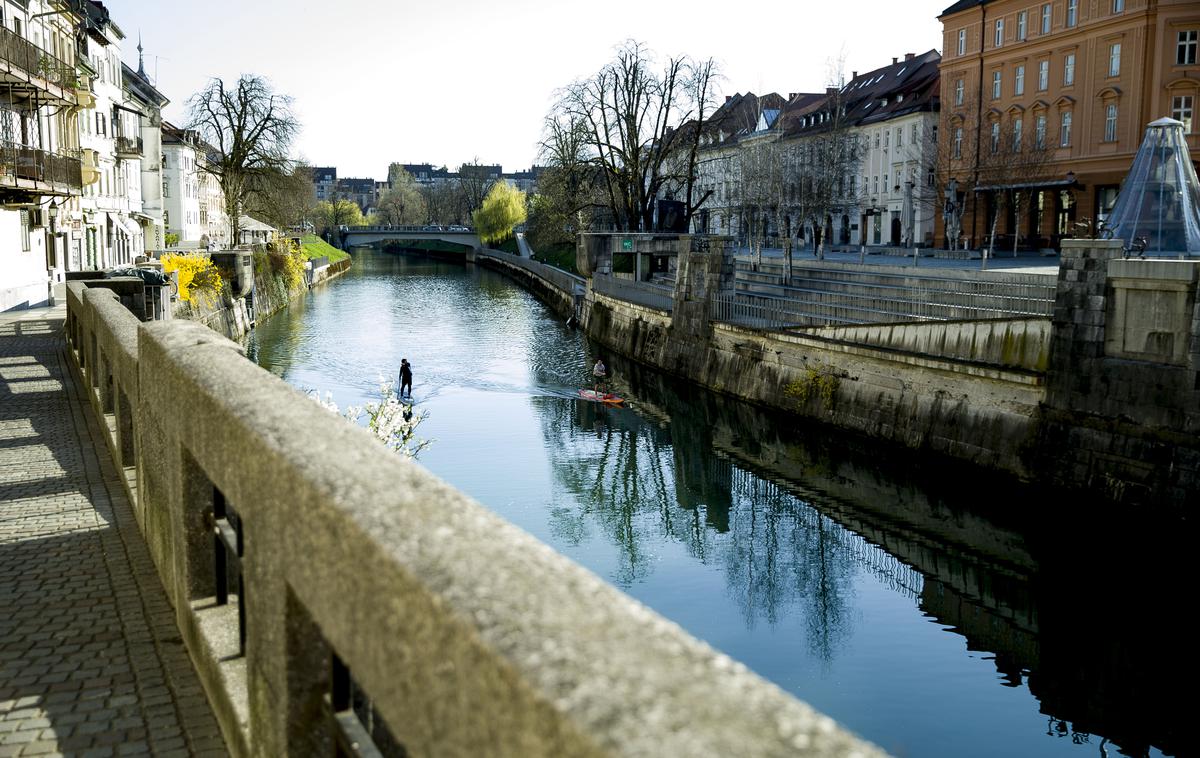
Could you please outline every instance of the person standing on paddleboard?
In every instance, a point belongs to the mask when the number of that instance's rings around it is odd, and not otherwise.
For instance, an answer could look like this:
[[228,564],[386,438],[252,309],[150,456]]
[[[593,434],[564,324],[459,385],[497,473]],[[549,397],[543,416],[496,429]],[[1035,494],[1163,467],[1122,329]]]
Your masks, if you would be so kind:
[[594,382],[594,391],[600,395],[602,391],[606,392],[607,374],[607,370],[602,358],[598,356],[592,370]]
[[411,398],[412,384],[412,370],[410,365],[406,358],[402,358],[399,375],[400,383],[400,396],[404,398],[406,387],[408,397]]

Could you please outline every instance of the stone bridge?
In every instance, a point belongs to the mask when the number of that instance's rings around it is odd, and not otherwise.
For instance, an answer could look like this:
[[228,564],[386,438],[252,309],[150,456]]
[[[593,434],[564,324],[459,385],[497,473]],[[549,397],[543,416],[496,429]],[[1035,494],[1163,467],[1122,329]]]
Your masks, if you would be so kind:
[[421,226],[387,226],[352,226],[342,227],[335,234],[335,240],[340,248],[344,249],[356,245],[366,245],[388,241],[438,241],[462,245],[475,249],[482,247],[478,234],[473,229],[454,231],[450,231],[443,227]]

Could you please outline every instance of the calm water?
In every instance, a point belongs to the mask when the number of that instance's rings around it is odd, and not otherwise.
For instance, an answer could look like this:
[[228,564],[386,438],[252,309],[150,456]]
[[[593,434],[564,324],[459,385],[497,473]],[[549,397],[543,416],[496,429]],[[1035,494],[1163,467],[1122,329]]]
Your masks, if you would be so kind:
[[[1180,598],[1192,595],[1186,542],[1171,531],[1137,527],[1132,517],[1112,525],[1060,498],[1046,499],[920,464],[891,450],[873,451],[817,430],[791,428],[749,406],[728,402],[606,355],[619,391],[631,399],[631,409],[611,409],[579,401],[573,392],[587,380],[591,348],[530,294],[493,272],[362,250],[350,273],[261,325],[248,342],[252,358],[296,386],[330,392],[342,406],[372,398],[379,376],[393,378],[403,356],[414,365],[416,404],[429,415],[419,432],[434,441],[419,461],[503,516],[868,739],[901,756],[1153,755],[1195,752],[1183,730],[1193,667]],[[1130,548],[1150,540],[1153,550]]]

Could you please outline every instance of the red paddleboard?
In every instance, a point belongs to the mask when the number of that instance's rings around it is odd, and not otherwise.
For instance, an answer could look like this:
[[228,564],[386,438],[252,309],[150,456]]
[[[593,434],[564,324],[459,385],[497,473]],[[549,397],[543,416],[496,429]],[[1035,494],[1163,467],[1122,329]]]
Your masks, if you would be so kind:
[[624,399],[611,393],[604,393],[591,390],[581,389],[578,394],[583,399],[596,402],[600,402],[608,404],[618,405],[623,403]]

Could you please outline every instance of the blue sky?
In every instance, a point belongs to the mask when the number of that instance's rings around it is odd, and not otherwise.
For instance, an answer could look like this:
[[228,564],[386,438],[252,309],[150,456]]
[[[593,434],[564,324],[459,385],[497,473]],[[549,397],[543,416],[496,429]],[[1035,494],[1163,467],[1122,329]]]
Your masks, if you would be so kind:
[[846,74],[890,64],[892,57],[941,47],[940,25],[935,18],[951,0],[808,2],[763,1],[663,3],[646,0],[607,0],[601,4],[553,0],[448,0],[416,3],[409,0],[345,0],[337,4],[307,0],[208,0],[204,3],[175,0],[104,0],[125,35],[123,60],[136,67],[139,30],[145,47],[147,71],[171,101],[168,118],[184,120],[183,102],[210,77],[235,78],[244,71],[265,75],[279,91],[292,95],[304,127],[296,150],[314,165],[336,165],[340,175],[385,178],[389,161],[456,165],[475,158],[513,170],[533,164],[542,120],[558,88],[601,67],[622,40],[634,37],[662,55],[682,54],[719,59],[725,78],[720,87],[724,93],[818,91],[824,86],[830,61],[844,56]]

